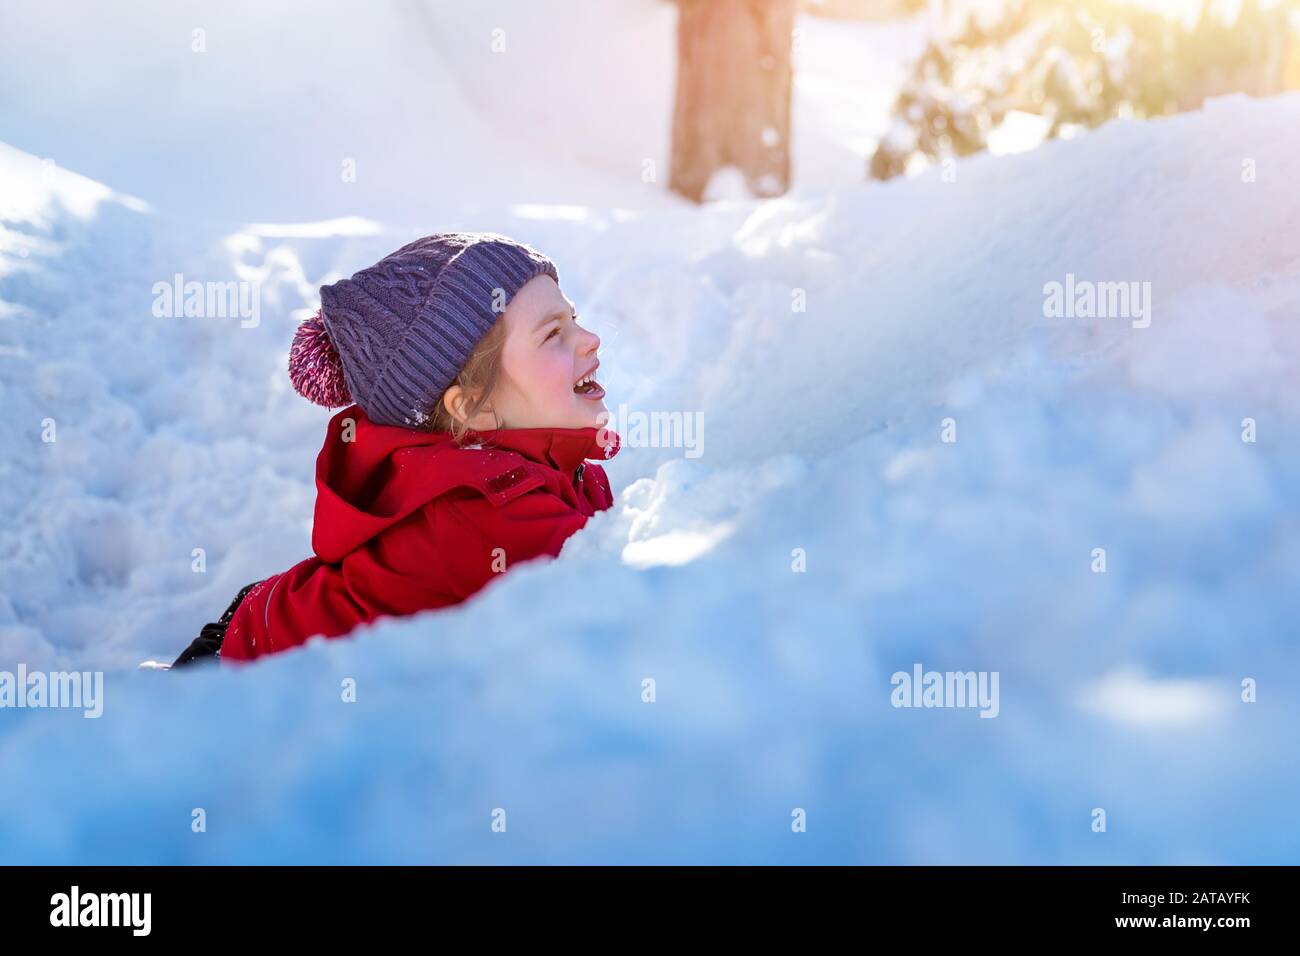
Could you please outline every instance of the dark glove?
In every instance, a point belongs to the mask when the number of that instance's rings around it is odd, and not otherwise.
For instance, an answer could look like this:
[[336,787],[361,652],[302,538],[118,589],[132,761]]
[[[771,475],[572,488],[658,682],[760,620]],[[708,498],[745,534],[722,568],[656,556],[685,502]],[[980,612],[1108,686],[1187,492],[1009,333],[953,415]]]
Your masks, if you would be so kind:
[[218,621],[205,624],[200,633],[172,664],[172,669],[204,662],[216,662],[219,658],[227,627],[243,599],[251,589],[262,582],[256,581],[242,588]]

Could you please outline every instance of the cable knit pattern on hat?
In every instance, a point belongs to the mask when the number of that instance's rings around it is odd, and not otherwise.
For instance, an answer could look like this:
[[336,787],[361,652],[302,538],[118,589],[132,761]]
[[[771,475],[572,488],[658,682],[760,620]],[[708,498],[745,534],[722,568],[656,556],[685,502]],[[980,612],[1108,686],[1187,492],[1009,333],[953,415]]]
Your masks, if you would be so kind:
[[349,278],[321,288],[321,318],[340,361],[349,393],[374,423],[417,427],[456,377],[518,290],[535,276],[546,273],[559,282],[558,270],[552,261],[531,247],[495,233],[441,233],[415,240]]

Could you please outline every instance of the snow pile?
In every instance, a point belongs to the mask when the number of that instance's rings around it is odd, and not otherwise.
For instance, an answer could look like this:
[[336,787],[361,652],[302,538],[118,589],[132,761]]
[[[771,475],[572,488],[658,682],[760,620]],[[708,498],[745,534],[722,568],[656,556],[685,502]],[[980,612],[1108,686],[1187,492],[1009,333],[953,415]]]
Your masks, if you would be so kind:
[[555,0],[543,7],[519,0],[454,5],[438,0],[358,8],[346,0],[277,6],[246,0],[219,4],[143,3],[116,10],[55,7],[33,0],[7,2],[0,39],[0,139],[149,199],[170,213],[231,222],[361,214],[410,225],[437,216],[451,203],[551,202],[650,207],[675,204],[676,198],[641,178],[643,158],[655,159],[666,182],[676,8],[656,0],[621,0],[617,6]]
[[[1300,197],[1286,173],[1300,144],[1300,97],[1214,100],[1205,111],[1151,123],[1120,123],[1020,156],[962,161],[952,183],[939,174],[770,202],[566,216],[499,208],[462,225],[516,233],[557,259],[564,286],[602,335],[612,410],[702,413],[704,454],[629,446],[608,467],[619,498],[550,564],[518,568],[461,608],[378,625],[231,673],[137,673],[136,660],[172,656],[246,584],[308,554],[312,465],[327,414],[289,393],[283,369],[290,332],[320,283],[392,250],[399,231],[363,220],[243,229],[218,241],[186,240],[180,224],[102,189],[89,209],[72,198],[94,186],[6,148],[0,180],[30,200],[0,217],[0,360],[11,427],[1,434],[6,520],[0,545],[0,667],[106,669],[103,717],[87,721],[78,710],[0,710],[0,862],[519,862],[1252,863],[1293,861],[1300,846],[1290,820],[1300,781],[1290,750],[1296,718],[1300,463],[1296,379],[1300,357]],[[174,274],[261,281],[261,323],[153,317],[151,287]],[[891,674],[924,670],[998,672],[999,713],[891,706]],[[1044,317],[1044,284],[1077,280],[1150,282],[1152,321]],[[1258,682],[1258,702],[1241,702],[1244,679]],[[42,419],[57,422],[57,442],[41,442]],[[203,548],[208,572],[192,572],[192,549]]]

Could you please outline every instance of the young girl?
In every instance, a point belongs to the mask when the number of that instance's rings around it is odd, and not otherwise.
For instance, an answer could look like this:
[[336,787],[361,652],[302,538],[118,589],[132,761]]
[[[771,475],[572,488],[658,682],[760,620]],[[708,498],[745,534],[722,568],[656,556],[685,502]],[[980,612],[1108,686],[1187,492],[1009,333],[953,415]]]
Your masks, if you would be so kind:
[[555,264],[534,249],[494,233],[443,233],[416,240],[355,275],[321,289],[322,310],[297,329],[288,365],[294,387],[305,397],[327,407],[348,405],[331,419],[317,465],[312,558],[241,590],[218,622],[208,624],[172,667],[217,659],[242,662],[302,644],[312,636],[338,637],[382,615],[405,615],[462,602],[518,562],[558,554],[564,542],[596,512],[613,506],[613,496],[604,469],[585,460],[611,458],[620,448],[619,436],[605,428],[604,390],[597,381],[599,337],[579,325],[576,309],[560,290]]

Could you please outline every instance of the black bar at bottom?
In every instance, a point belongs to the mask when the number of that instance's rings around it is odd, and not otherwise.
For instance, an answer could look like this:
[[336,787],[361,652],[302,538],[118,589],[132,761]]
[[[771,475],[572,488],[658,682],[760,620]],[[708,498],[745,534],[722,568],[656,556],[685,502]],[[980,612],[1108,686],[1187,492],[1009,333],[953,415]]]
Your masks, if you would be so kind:
[[212,942],[275,938],[278,931],[297,942],[364,938],[379,925],[386,931],[442,931],[455,924],[502,928],[503,914],[546,913],[550,927],[571,917],[578,935],[597,912],[646,930],[675,917],[735,921],[736,927],[762,933],[775,922],[810,920],[867,931],[921,927],[928,938],[977,933],[982,940],[1107,935],[1182,939],[1192,934],[1227,942],[1258,930],[1286,931],[1295,904],[1296,870],[1287,867],[702,867],[13,867],[0,869],[0,921],[9,939],[77,935],[82,943],[112,936]]

